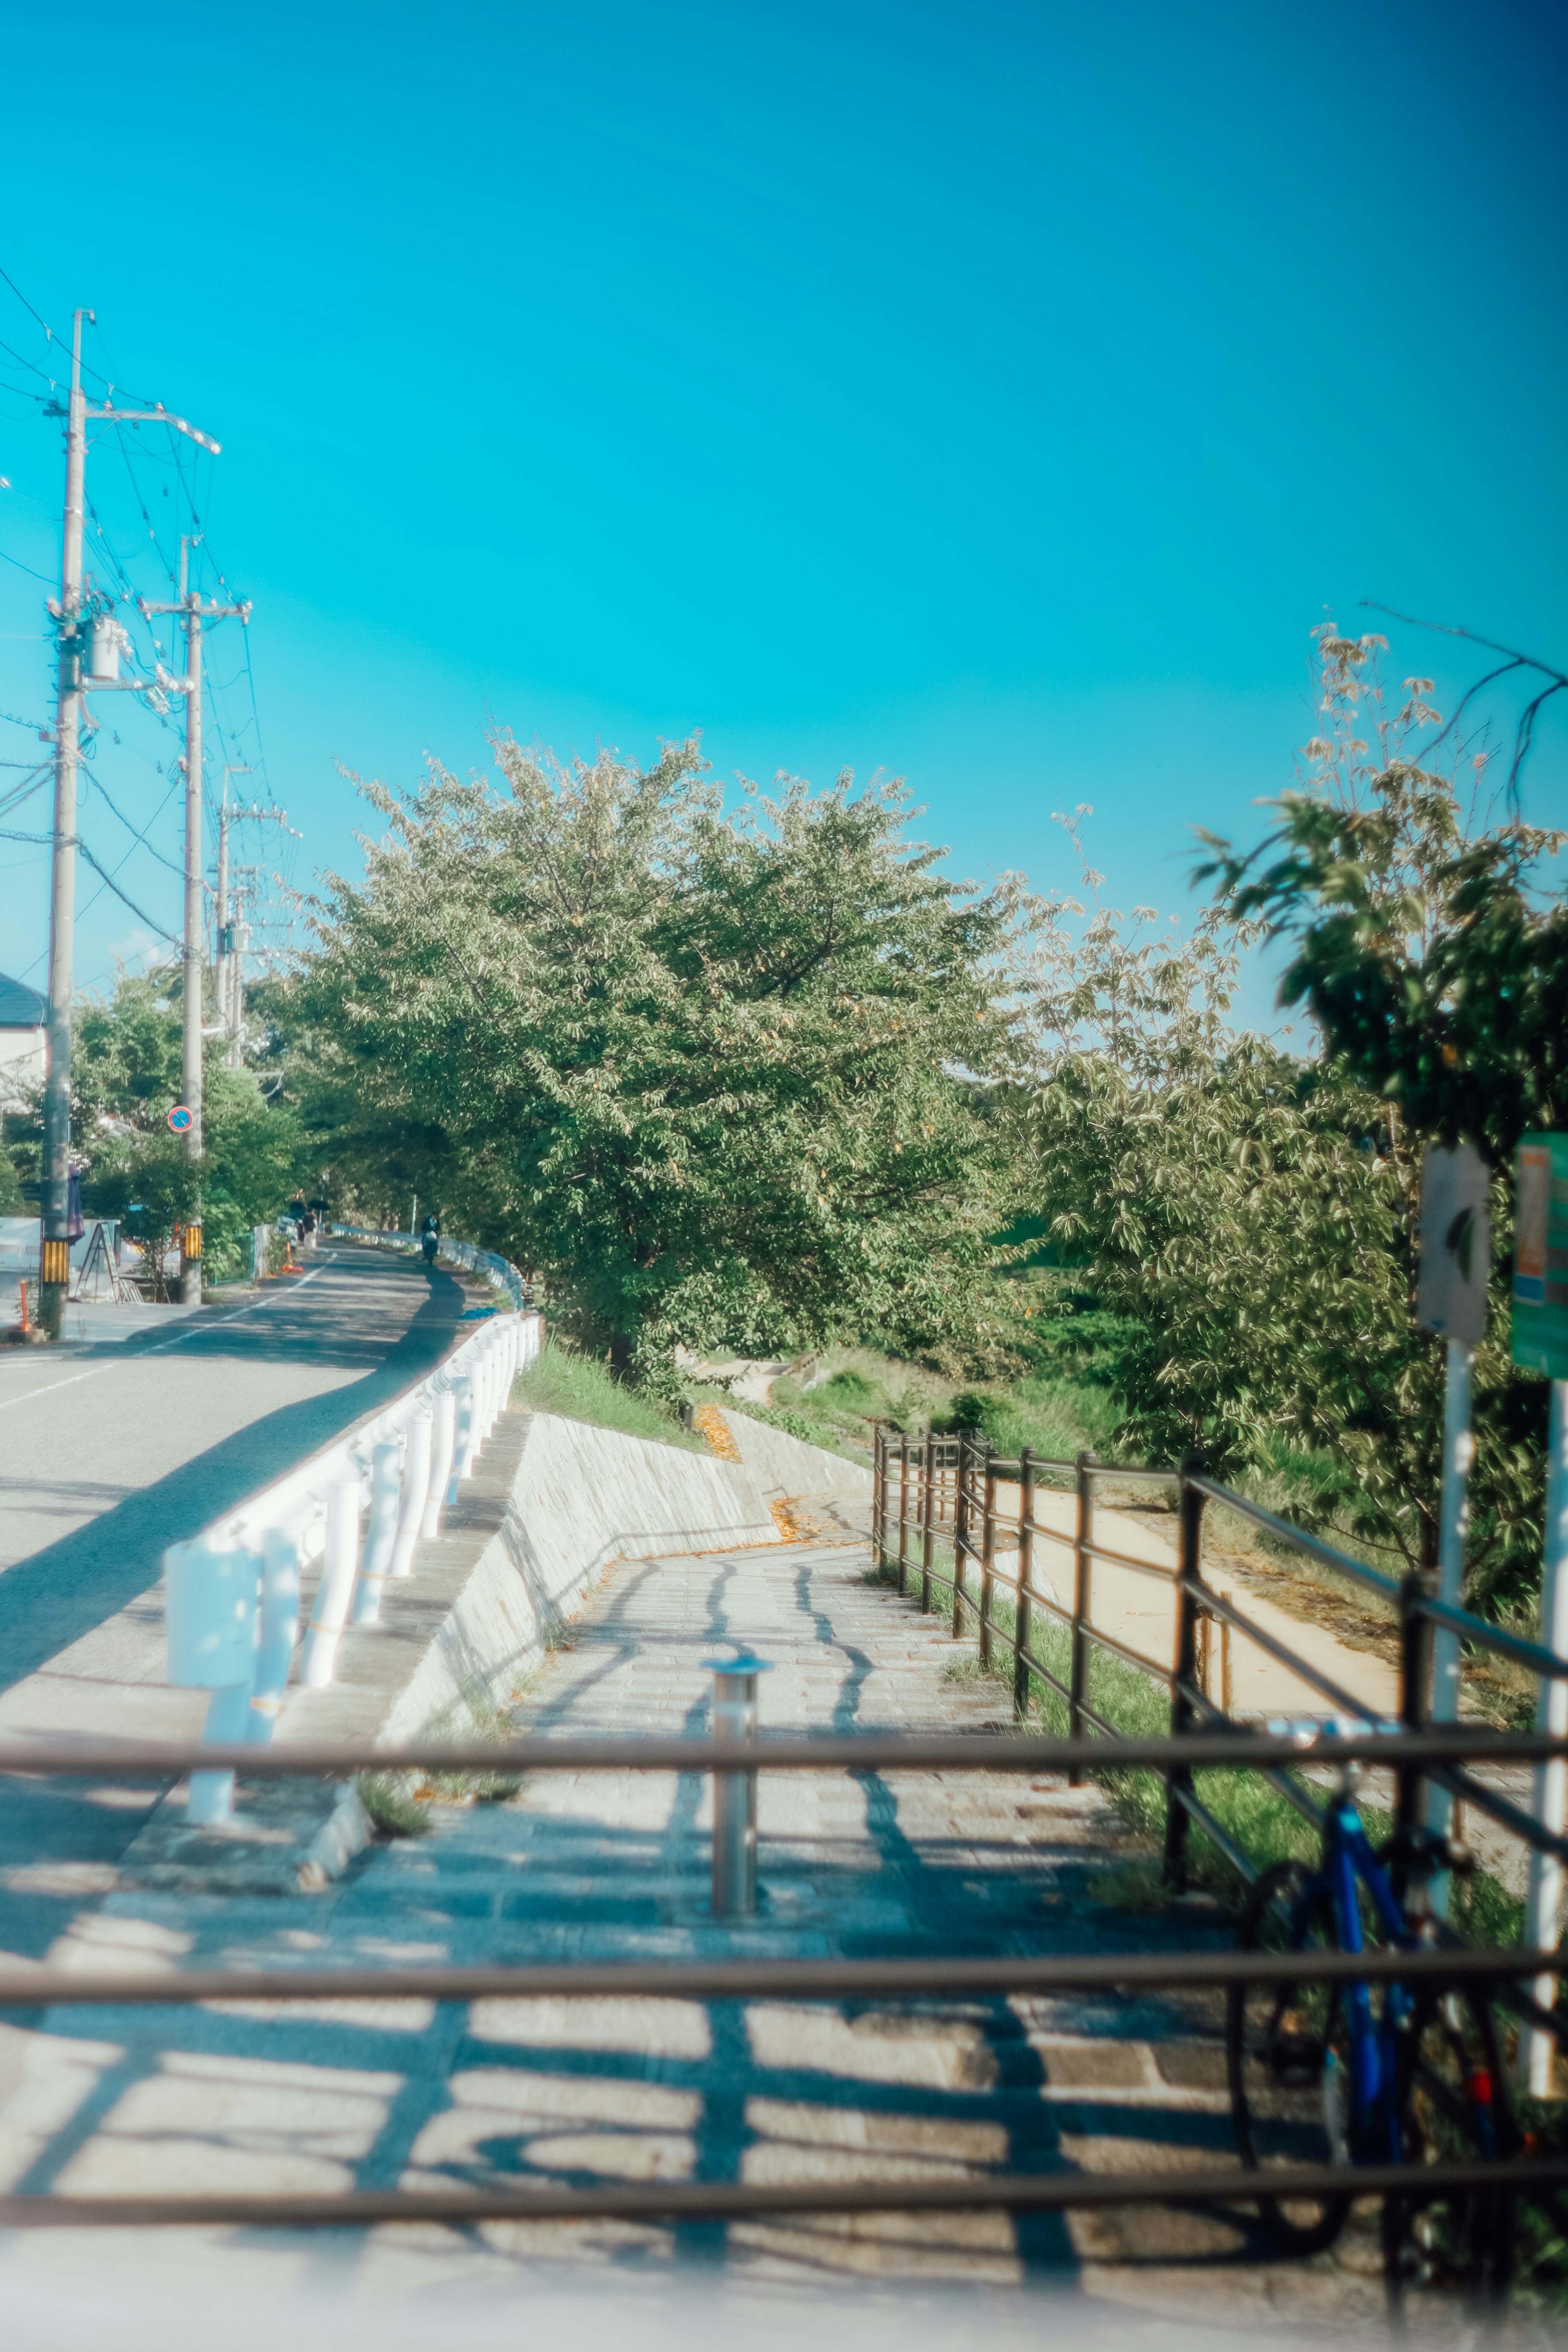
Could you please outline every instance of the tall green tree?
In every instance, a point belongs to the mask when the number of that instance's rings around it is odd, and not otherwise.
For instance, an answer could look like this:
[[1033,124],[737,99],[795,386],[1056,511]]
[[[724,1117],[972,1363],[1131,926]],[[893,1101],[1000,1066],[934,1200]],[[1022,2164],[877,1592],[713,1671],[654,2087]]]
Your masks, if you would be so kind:
[[[254,1071],[226,1067],[221,1040],[209,1039],[204,1051],[204,1153],[196,1160],[167,1128],[167,1112],[180,1098],[182,1081],[181,981],[177,966],[121,974],[107,997],[82,999],[75,1010],[72,1056],[72,1156],[81,1165],[83,1203],[88,1214],[114,1218],[155,1257],[168,1245],[174,1226],[201,1213],[205,1268],[216,1277],[237,1270],[244,1259],[249,1228],[276,1216],[310,1165],[306,1140],[289,1106],[269,1103]],[[29,1116],[11,1118],[10,1132],[35,1171],[41,1149],[41,1120],[37,1104]]]
[[[1089,1266],[1085,1278],[1121,1327],[1115,1371],[1129,1412],[1123,1439],[1131,1450],[1168,1460],[1193,1445],[1220,1472],[1262,1471],[1283,1478],[1296,1517],[1352,1534],[1413,1565],[1435,1559],[1442,1403],[1442,1352],[1414,1326],[1421,1143],[1398,1113],[1331,1056],[1300,1056],[1230,1024],[1241,955],[1258,929],[1214,908],[1184,937],[1141,908],[1127,919],[1103,904],[1086,858],[1084,901],[1047,904],[1026,987],[1033,1011],[1037,1061],[1023,1131],[1056,1237]],[[1539,1445],[1531,1446],[1527,1403],[1507,1361],[1506,1301],[1500,1283],[1489,1340],[1479,1352],[1472,1596],[1517,1591],[1529,1577],[1539,1541]]]
[[1005,1063],[1012,1028],[993,1004],[992,967],[1017,911],[1013,885],[983,894],[941,877],[935,851],[908,840],[908,796],[894,783],[815,793],[797,779],[726,815],[693,742],[669,748],[646,773],[611,756],[563,767],[500,737],[498,783],[459,781],[437,766],[407,795],[365,787],[387,830],[367,847],[363,885],[334,881],[308,972],[273,1000],[282,1034],[312,1043],[311,1116],[339,1116],[338,1163],[357,1156],[367,1188],[419,1161],[441,1198],[544,1276],[587,1341],[652,1379],[677,1341],[771,1349],[867,1327],[910,1346],[967,1328],[1007,1183],[1003,1151],[973,1109],[976,1077]]
[[1199,877],[1217,877],[1224,902],[1237,918],[1258,919],[1292,950],[1280,988],[1283,1003],[1308,1006],[1331,1053],[1424,1137],[1472,1143],[1507,1171],[1521,1132],[1568,1127],[1568,899],[1542,888],[1542,863],[1561,851],[1568,833],[1527,826],[1498,807],[1488,751],[1440,766],[1434,755],[1453,732],[1430,704],[1431,679],[1406,677],[1399,708],[1390,709],[1379,667],[1388,642],[1377,633],[1352,638],[1326,625],[1318,630],[1320,733],[1304,748],[1302,784],[1272,803],[1279,822],[1250,854],[1206,835],[1215,855]]

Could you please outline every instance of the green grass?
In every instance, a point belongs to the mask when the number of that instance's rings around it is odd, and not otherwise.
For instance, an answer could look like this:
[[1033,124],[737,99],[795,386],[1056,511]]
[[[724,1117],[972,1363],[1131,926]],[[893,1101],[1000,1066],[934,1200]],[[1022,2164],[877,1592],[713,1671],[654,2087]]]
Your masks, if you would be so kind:
[[700,1433],[684,1428],[676,1415],[644,1395],[623,1386],[603,1363],[568,1350],[552,1338],[547,1338],[539,1356],[515,1381],[510,1401],[514,1408],[531,1409],[706,1454],[710,1452]]
[[[1319,1834],[1272,1783],[1253,1770],[1229,1769],[1194,1773],[1194,1790],[1220,1827],[1259,1869],[1287,1857],[1316,1862],[1320,1849]],[[1125,1737],[1164,1737],[1170,1729],[1170,1699],[1154,1681],[1123,1661],[1090,1645],[1086,1697],[1098,1715]],[[1450,1918],[1462,1934],[1478,1944],[1505,1947],[1522,1941],[1524,1906],[1488,1874],[1479,1871],[1452,1883]],[[1126,1822],[1155,1845],[1163,1845],[1166,1807],[1164,1783],[1157,1773],[1116,1766],[1108,1742],[1108,1761],[1094,1771]],[[1220,1848],[1194,1822],[1190,1828],[1187,1851],[1189,1884],[1237,1908],[1245,1896],[1246,1885]],[[1158,1908],[1171,1899],[1155,1862],[1144,1860],[1107,1876],[1091,1890],[1099,1900],[1137,1909]],[[1070,1631],[1041,1609],[1031,1612],[1029,1649],[1032,1658],[1064,1685],[1070,1681]],[[1049,1684],[1031,1675],[1029,1722],[1048,1737],[1067,1737],[1069,1729],[1068,1704]],[[977,1628],[978,1571],[971,1566],[963,1646],[957,1644],[951,1672],[969,1677],[980,1675],[977,1647],[968,1646]],[[998,1587],[994,1595],[994,1623],[1010,1640],[1016,1630],[1013,1600]],[[1392,1816],[1363,1803],[1362,1817],[1374,1847],[1392,1832]],[[1012,1651],[998,1641],[988,1679],[1011,1686],[1014,1663]],[[951,1627],[954,1601],[951,1591],[933,1582],[933,1608]],[[933,1561],[938,1573],[952,1578],[953,1556],[951,1545],[938,1544]],[[896,1582],[896,1565],[871,1573],[876,1581]],[[1326,1791],[1304,1783],[1314,1803],[1322,1804]],[[910,1590],[918,1592],[919,1566],[908,1570]]]

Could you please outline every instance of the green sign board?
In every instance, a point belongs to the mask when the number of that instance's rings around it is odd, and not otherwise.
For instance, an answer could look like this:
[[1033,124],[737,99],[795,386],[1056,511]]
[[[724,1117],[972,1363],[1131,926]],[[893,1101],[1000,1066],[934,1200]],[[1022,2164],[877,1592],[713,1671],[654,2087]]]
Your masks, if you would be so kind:
[[1517,1365],[1544,1372],[1555,1380],[1568,1380],[1568,1134],[1526,1135],[1519,1148],[1516,1163],[1515,1266],[1512,1307],[1512,1358]]

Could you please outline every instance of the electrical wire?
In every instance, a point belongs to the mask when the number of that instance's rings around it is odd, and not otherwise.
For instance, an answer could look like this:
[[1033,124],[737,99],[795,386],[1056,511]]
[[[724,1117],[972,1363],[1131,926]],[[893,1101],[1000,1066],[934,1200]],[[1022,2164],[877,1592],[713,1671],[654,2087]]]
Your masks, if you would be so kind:
[[[170,871],[184,878],[184,866],[170,860],[153,846],[144,831],[138,831],[134,824],[117,805],[95,772],[88,769],[89,780],[119,822],[132,833],[135,841]],[[149,830],[153,820],[149,820]]]

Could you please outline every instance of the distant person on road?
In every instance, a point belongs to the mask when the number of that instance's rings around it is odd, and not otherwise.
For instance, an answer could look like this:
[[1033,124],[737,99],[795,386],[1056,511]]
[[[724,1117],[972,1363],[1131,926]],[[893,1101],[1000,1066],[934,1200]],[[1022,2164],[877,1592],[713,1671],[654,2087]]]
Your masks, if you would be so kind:
[[432,1266],[435,1263],[441,1229],[438,1216],[433,1213],[426,1215],[421,1229],[421,1245],[425,1262]]

